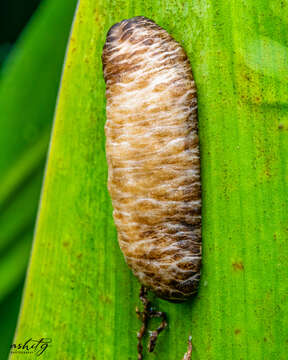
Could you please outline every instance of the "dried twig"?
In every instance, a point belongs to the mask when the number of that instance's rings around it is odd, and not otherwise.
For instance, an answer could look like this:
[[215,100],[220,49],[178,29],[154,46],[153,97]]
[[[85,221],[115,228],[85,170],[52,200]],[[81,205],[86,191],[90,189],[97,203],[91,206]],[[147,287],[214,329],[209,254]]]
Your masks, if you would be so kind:
[[183,360],[191,360],[192,358],[192,336],[189,336],[188,341],[188,349],[186,353],[184,355]]
[[162,318],[162,321],[160,325],[156,330],[151,332],[148,347],[148,352],[153,352],[159,335],[167,326],[167,321],[165,312],[156,311],[152,309],[150,301],[148,299],[148,291],[145,286],[141,286],[140,292],[139,296],[144,308],[142,312],[136,307],[136,311],[138,318],[142,321],[142,325],[140,330],[137,334],[138,343],[137,346],[138,356],[138,360],[143,360],[143,349],[142,340],[145,334],[147,327],[149,319],[154,318]]

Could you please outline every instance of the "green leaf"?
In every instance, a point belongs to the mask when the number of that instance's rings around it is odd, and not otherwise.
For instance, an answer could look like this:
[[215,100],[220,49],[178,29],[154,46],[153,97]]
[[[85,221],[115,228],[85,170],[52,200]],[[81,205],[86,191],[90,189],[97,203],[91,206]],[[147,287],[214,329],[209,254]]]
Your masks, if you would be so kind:
[[76,0],[46,0],[41,4],[24,31],[1,70],[0,75],[0,230],[0,315],[1,319],[0,330],[0,360],[7,358],[15,329],[20,303],[20,298],[31,247],[34,225],[39,199],[45,161],[56,100],[67,41],[76,4]]
[[[1,229],[0,240],[1,262],[5,263],[7,267],[0,292],[0,299],[6,295],[7,291],[18,284],[16,280],[22,278],[26,269],[29,253],[29,249],[22,254],[21,264],[17,267],[12,262],[10,269],[6,260],[17,256],[17,242],[22,242],[28,230],[30,231],[30,237],[26,244],[31,244],[32,234],[39,198],[45,160],[56,100],[67,41],[76,4],[76,0],[65,0],[60,2],[56,0],[46,0],[40,6],[24,31],[1,71],[0,76],[0,207],[0,225]],[[12,274],[16,272],[20,274],[16,277]]]
[[166,29],[184,46],[190,58],[198,90],[203,198],[203,270],[199,294],[194,300],[181,304],[173,304],[154,298],[155,305],[169,316],[169,330],[162,333],[153,355],[146,355],[147,359],[180,360],[186,350],[188,335],[193,334],[193,359],[254,359],[286,359],[288,349],[287,266],[288,262],[287,211],[288,206],[287,189],[288,118],[286,69],[287,39],[286,23],[288,6],[283,2],[255,0],[232,2],[222,0],[190,1],[105,1],[81,0],[73,30],[62,83],[36,234],[16,340],[20,343],[27,335],[52,337],[53,345],[46,350],[48,358],[71,359],[136,359],[136,331],[141,326],[135,315],[135,307],[139,302],[138,296],[139,284],[127,267],[118,246],[112,216],[112,209],[107,190],[107,168],[104,149],[105,89],[102,73],[101,55],[106,33],[110,26],[124,18],[140,15],[150,17]]
[[0,327],[0,336],[1,340],[0,355],[0,359],[7,360],[15,329],[15,325],[17,321],[18,312],[20,305],[21,297],[23,286],[24,278],[19,286],[10,294],[9,294],[1,304],[0,311],[0,316],[1,320]]
[[1,261],[0,266],[0,276],[1,280],[0,287],[0,301],[3,301],[7,295],[13,291],[20,283],[26,270],[27,264],[27,260],[30,252],[31,246],[31,241],[33,230],[33,228],[27,232],[22,235],[13,247],[9,249]]

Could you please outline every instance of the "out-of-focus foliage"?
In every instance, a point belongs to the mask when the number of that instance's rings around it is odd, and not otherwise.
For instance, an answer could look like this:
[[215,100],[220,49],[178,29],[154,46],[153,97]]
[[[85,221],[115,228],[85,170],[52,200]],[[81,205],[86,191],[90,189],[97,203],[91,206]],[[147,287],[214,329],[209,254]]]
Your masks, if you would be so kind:
[[[39,199],[45,161],[56,100],[66,46],[77,0],[45,0],[39,7],[22,34],[0,70],[0,230],[0,314],[8,313],[0,319],[0,359],[6,359],[9,351],[7,345],[12,339],[19,307],[20,296],[16,296],[21,290],[29,256],[36,213]],[[7,301],[8,297],[12,297],[14,301]]]
[[15,330],[15,325],[17,321],[18,312],[19,306],[21,300],[23,285],[22,283],[21,286],[16,287],[1,303],[0,308],[0,317],[1,321],[0,326],[0,359],[3,360],[7,360],[11,344],[13,337],[13,333]]
[[18,39],[19,35],[27,23],[39,4],[43,0],[2,0],[0,3],[0,66],[6,57],[13,47],[14,43]]
[[[288,206],[288,92],[287,33],[288,3],[271,0],[241,0],[232,2],[225,0],[182,1],[158,0],[132,1],[80,0],[64,72],[32,256],[16,341],[21,342],[26,335],[44,333],[53,340],[53,345],[46,350],[48,359],[75,359],[119,360],[136,359],[136,330],[141,326],[135,315],[139,286],[124,262],[117,243],[110,200],[107,191],[107,168],[104,149],[105,89],[102,71],[101,55],[106,33],[110,26],[122,19],[137,15],[149,16],[169,31],[185,48],[191,61],[198,90],[203,198],[203,269],[199,295],[194,301],[176,305],[158,299],[155,304],[169,315],[169,330],[161,334],[154,354],[146,359],[180,360],[185,352],[188,334],[193,334],[193,360],[264,360],[287,360],[288,346],[288,284],[287,280],[288,262],[287,212]],[[17,360],[22,356],[11,356]]]

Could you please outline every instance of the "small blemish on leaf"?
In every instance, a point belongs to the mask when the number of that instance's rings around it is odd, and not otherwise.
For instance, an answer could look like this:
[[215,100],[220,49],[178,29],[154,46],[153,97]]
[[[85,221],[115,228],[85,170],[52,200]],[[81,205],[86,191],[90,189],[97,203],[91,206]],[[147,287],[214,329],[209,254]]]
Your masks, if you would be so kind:
[[112,302],[111,298],[108,296],[104,295],[100,295],[99,298],[100,301],[106,304],[111,304]]
[[239,329],[235,329],[234,334],[237,335],[241,333],[241,330]]
[[237,271],[242,271],[244,270],[244,266],[242,262],[234,262],[232,265],[234,270]]

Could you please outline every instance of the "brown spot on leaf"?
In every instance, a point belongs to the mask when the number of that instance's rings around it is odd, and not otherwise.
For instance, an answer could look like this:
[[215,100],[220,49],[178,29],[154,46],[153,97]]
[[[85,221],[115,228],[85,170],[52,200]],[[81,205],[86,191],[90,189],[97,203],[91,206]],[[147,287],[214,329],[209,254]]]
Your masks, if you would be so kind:
[[241,330],[239,329],[235,329],[234,334],[237,335],[241,333]]
[[244,266],[242,262],[234,262],[232,265],[234,270],[237,271],[242,271],[244,270]]
[[100,295],[99,298],[100,301],[106,304],[111,304],[112,302],[111,298],[109,296],[105,295]]

